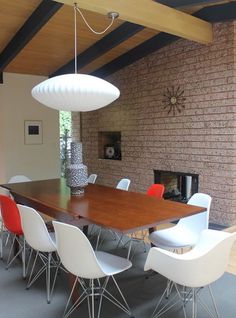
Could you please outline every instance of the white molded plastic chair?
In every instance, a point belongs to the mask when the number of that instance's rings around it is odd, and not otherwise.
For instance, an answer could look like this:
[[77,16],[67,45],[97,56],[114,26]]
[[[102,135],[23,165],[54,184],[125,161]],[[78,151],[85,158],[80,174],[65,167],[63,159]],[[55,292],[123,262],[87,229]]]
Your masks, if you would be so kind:
[[206,207],[206,212],[199,213],[192,216],[187,217],[180,219],[176,225],[170,228],[155,231],[150,234],[149,238],[151,242],[156,246],[166,249],[176,250],[177,249],[194,246],[198,240],[201,232],[203,230],[208,228],[209,220],[209,213],[212,199],[209,195],[201,193],[196,193],[189,199],[188,204],[197,206]]
[[[27,285],[27,289],[39,278],[44,271],[46,271],[46,282],[47,302],[50,303],[51,295],[53,291],[58,270],[59,266],[59,262],[54,260],[52,256],[52,252],[56,252],[55,235],[54,233],[49,233],[43,219],[37,211],[30,207],[25,206],[18,204],[18,206],[21,218],[22,226],[25,238],[26,241],[31,248],[36,251],[36,256],[34,260],[29,279]],[[34,268],[38,257],[39,257],[43,264],[42,268],[41,268],[37,274],[33,277]],[[56,267],[55,276],[53,282],[52,287],[50,287],[51,283],[50,281],[51,279],[51,267]],[[30,258],[28,264],[30,264]],[[30,256],[31,259],[31,253]]]
[[131,182],[130,179],[124,178],[120,180],[117,185],[116,188],[117,189],[128,191],[129,187]]
[[[230,251],[233,243],[236,239],[236,232],[232,233],[207,229],[202,232],[198,241],[194,248],[188,252],[183,254],[179,254],[156,247],[151,248],[148,255],[144,268],[145,271],[149,270],[153,270],[164,276],[170,281],[174,281],[175,293],[173,288],[165,305],[163,305],[168,286],[161,297],[151,317],[156,318],[160,316],[169,309],[176,303],[176,298],[179,297],[179,299],[182,303],[184,312],[184,317],[186,317],[185,309],[188,302],[192,301],[192,318],[197,318],[197,302],[209,313],[211,312],[210,316],[214,317],[213,313],[210,310],[201,297],[200,289],[208,285],[216,317],[219,317],[214,298],[210,286],[210,284],[220,278],[225,272],[228,262]],[[178,284],[184,286],[185,288],[181,290],[177,285]]]
[[[94,251],[88,239],[80,229],[74,226],[54,221],[53,222],[56,235],[57,249],[62,263],[67,270],[77,277],[76,278],[64,312],[64,318],[69,316],[84,300],[88,301],[89,316],[93,318],[95,317],[95,295],[100,295],[98,311],[97,317],[99,318],[103,296],[125,312],[130,315],[130,309],[113,275],[120,273],[130,268],[132,264],[130,261],[120,257],[99,251],[94,252]],[[111,277],[121,297],[121,302],[107,291],[107,284]],[[68,309],[69,303],[75,287],[78,282],[81,287],[81,294],[77,301]],[[88,286],[84,280],[84,279],[89,279]],[[102,284],[102,278],[104,278],[104,283]]]
[[92,183],[93,185],[95,183],[97,178],[97,174],[90,174],[88,178],[88,183]]
[[10,191],[7,189],[0,186],[0,194],[3,195],[10,196]]
[[14,183],[27,182],[32,180],[26,176],[22,175],[14,175],[16,176],[12,176],[9,180],[8,183]]

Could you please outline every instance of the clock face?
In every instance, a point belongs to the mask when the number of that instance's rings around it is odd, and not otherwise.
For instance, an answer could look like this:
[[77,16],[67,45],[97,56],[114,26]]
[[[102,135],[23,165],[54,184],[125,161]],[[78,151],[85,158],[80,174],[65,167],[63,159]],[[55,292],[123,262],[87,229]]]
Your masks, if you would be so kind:
[[172,114],[171,113],[174,115],[181,112],[181,110],[185,108],[184,104],[185,98],[184,96],[183,98],[184,90],[181,90],[179,86],[176,88],[172,87],[171,89],[167,88],[166,92],[164,94],[164,98],[162,102],[163,102],[164,106],[163,108],[168,111],[168,114]]
[[173,95],[170,99],[170,103],[173,105],[176,104],[177,100],[178,99],[174,96]]

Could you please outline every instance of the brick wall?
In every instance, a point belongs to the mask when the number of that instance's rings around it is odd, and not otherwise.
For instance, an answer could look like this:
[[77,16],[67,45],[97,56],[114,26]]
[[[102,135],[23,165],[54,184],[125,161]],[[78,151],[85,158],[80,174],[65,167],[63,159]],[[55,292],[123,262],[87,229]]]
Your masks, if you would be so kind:
[[[236,223],[236,95],[235,91],[236,75],[236,47],[235,43],[236,33],[236,22],[214,24],[214,43],[209,45],[202,45],[181,39],[174,43],[138,61],[107,78],[121,90],[121,97],[112,105],[100,110],[83,114],[82,118],[83,134],[84,162],[88,165],[89,171],[98,174],[98,183],[114,186],[120,178],[127,177],[131,179],[131,190],[145,192],[147,188],[153,181],[153,169],[188,172],[199,174],[199,191],[210,194],[213,200],[210,218],[211,222],[228,225]],[[122,161],[106,160],[98,160],[98,131],[118,131],[122,133]],[[168,113],[163,104],[163,93],[172,86],[176,87],[180,86],[184,91],[185,103],[185,109],[175,115]]]

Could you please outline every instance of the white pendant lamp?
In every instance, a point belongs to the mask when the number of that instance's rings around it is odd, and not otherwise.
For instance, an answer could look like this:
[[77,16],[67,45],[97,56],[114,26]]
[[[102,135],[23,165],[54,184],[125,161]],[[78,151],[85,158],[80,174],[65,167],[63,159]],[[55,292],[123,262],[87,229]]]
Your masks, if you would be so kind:
[[119,97],[120,93],[118,89],[115,86],[104,80],[94,76],[82,74],[65,74],[48,79],[34,87],[32,90],[32,96],[41,103],[51,108],[67,111],[90,111],[98,109],[111,103]]
[[[82,14],[75,3],[74,11],[75,9],[75,74],[66,74],[50,78],[35,86],[32,90],[32,95],[36,100],[45,105],[56,110],[73,111],[92,111],[108,105],[114,101],[120,96],[120,92],[118,88],[106,81],[100,78],[94,76],[82,74],[77,74],[77,45],[76,38],[77,40],[76,27],[76,12],[77,10]],[[110,14],[112,20],[109,26],[102,33],[104,33],[112,24],[117,15],[115,14]],[[87,25],[87,22],[82,15],[83,19]],[[90,26],[88,27],[93,31]]]

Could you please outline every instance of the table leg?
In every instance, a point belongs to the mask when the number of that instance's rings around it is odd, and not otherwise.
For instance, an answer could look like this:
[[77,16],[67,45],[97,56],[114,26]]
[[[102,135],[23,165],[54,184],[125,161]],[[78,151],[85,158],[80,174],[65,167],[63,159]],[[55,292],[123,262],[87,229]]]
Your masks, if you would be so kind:
[[[148,229],[149,233],[149,235],[155,231],[155,228],[153,227]],[[154,247],[155,245],[151,243],[151,247]]]
[[84,226],[83,227],[83,232],[87,237],[88,235],[88,225]]

